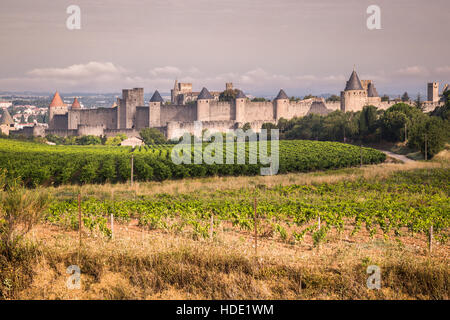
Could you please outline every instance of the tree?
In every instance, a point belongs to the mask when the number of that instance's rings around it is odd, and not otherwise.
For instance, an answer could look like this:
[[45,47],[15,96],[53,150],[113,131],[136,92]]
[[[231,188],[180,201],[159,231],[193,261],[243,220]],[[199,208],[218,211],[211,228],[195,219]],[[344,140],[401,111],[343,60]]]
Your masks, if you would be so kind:
[[444,147],[449,138],[449,133],[450,129],[449,122],[441,119],[442,118],[430,116],[432,117],[424,115],[423,121],[413,124],[411,129],[409,132],[408,146],[414,149],[420,150],[422,154],[425,154],[425,135],[426,133],[427,145],[427,158],[430,159],[436,154],[441,151]]
[[339,102],[341,100],[339,96],[335,95],[331,95],[330,97],[326,99],[326,102]]
[[117,146],[121,144],[121,142],[127,139],[127,137],[125,134],[121,133],[122,134],[118,134],[114,137],[111,137],[107,138],[104,144],[107,145]]
[[379,124],[378,119],[377,108],[372,105],[368,106],[364,106],[360,114],[359,121],[359,130],[360,138],[364,140],[374,141],[376,138],[374,135]]
[[384,102],[389,102],[390,98],[388,97],[390,96],[384,95],[381,97],[381,101]]
[[26,122],[24,115],[22,113],[20,120],[20,124],[25,124]]
[[81,145],[98,145],[102,144],[101,138],[97,136],[89,135],[86,136],[76,137],[75,142],[76,144]]
[[228,101],[230,102],[235,100],[237,95],[239,91],[236,89],[230,89],[222,92],[219,97],[219,101]]
[[265,98],[261,97],[256,97],[252,99],[251,102],[266,102],[267,100]]
[[309,94],[305,96],[304,96],[303,100],[304,98],[304,100],[314,98],[316,98],[316,96],[311,95],[313,94]]
[[251,130],[251,126],[250,123],[246,123],[242,126],[242,130],[245,131]]
[[422,110],[423,105],[422,100],[420,93],[419,94],[418,92],[417,97],[415,101],[415,105],[417,109]]
[[140,136],[146,145],[163,144],[167,142],[167,140],[165,137],[158,129],[154,128],[145,128],[140,131]]
[[410,101],[410,98],[407,92],[406,92],[402,95],[401,99],[403,102],[407,102]]
[[409,129],[413,123],[419,123],[423,121],[424,115],[421,111],[405,103],[397,103],[392,106],[386,110],[381,120],[382,135],[385,140],[394,142],[404,140],[405,128],[405,123]]

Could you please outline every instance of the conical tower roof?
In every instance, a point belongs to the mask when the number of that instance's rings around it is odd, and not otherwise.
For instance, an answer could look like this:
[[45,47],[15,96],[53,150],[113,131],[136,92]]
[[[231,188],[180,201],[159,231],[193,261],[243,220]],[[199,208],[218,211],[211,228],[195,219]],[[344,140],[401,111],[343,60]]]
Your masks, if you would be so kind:
[[6,108],[4,110],[3,108],[3,113],[1,118],[0,119],[0,125],[9,125],[7,126],[14,124],[14,121]]
[[81,109],[81,106],[77,98],[75,96],[73,103],[71,107],[73,109]]
[[157,89],[152,96],[150,100],[150,102],[158,102],[163,103],[164,101],[159,92],[158,91]]
[[245,99],[246,97],[242,90],[239,90],[236,96],[236,99]]
[[353,71],[346,85],[345,91],[350,90],[363,90],[360,80],[356,72],[357,71]]
[[284,99],[289,99],[289,98],[283,89],[281,89],[278,94],[276,98],[275,99],[275,100]]
[[55,95],[54,95],[52,100],[49,106],[50,107],[64,107],[65,105],[60,96],[58,91],[56,91]]
[[372,83],[369,83],[368,88],[368,97],[377,97],[379,96],[377,91],[375,87]]
[[204,99],[213,99],[213,97],[208,90],[204,87],[201,91],[197,99],[199,100]]

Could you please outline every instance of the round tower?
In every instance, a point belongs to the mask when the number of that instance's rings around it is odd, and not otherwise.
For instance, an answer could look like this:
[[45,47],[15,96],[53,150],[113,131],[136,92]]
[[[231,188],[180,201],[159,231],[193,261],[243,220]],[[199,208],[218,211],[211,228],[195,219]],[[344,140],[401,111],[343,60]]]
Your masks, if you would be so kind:
[[245,95],[241,90],[239,90],[237,96],[236,94],[235,103],[235,118],[236,122],[241,123],[245,122],[245,106],[247,97]]
[[278,121],[281,118],[289,119],[288,118],[289,98],[283,89],[281,89],[278,94],[276,98],[274,99],[275,107],[276,120]]
[[210,101],[214,99],[212,95],[210,93],[206,88],[203,88],[199,95],[197,99],[197,121],[209,121],[210,117]]

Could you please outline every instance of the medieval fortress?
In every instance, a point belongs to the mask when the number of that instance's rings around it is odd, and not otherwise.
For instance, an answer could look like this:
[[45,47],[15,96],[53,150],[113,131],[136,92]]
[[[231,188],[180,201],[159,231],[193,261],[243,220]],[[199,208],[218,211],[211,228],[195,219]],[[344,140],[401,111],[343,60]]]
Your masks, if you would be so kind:
[[[147,128],[156,128],[162,132],[170,139],[180,137],[186,132],[193,133],[195,128],[194,123],[201,120],[203,129],[207,129],[213,132],[224,132],[241,127],[248,122],[254,131],[258,132],[264,123],[277,123],[280,118],[289,119],[296,117],[301,117],[313,113],[324,115],[336,110],[349,111],[358,111],[367,105],[373,105],[381,109],[386,109],[399,101],[382,102],[372,80],[360,80],[357,73],[353,71],[342,92],[340,102],[327,102],[322,98],[314,98],[297,101],[291,101],[285,91],[281,89],[273,101],[255,102],[249,100],[241,90],[237,91],[236,98],[232,101],[219,101],[220,92],[211,92],[204,88],[199,92],[192,92],[192,84],[175,81],[175,85],[171,92],[171,103],[165,103],[159,92],[155,91],[147,106],[144,103],[144,92],[143,88],[123,89],[122,96],[111,108],[101,108],[83,109],[76,98],[71,106],[66,106],[57,91],[49,107],[49,127],[43,132],[35,127],[30,134],[37,135],[54,134],[60,136],[104,135],[109,136],[114,136],[119,133],[123,133],[130,137],[138,137],[140,129]],[[439,93],[439,84],[435,82],[428,84],[428,101],[424,102],[426,111],[430,111],[443,103]],[[225,90],[233,90],[233,83],[227,83]]]

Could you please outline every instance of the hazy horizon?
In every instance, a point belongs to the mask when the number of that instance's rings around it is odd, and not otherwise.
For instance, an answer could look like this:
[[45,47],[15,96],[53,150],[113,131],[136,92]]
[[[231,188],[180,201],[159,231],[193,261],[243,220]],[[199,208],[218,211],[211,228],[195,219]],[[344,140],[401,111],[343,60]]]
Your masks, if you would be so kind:
[[[0,4],[0,40],[3,48],[0,63],[0,92],[39,92],[120,93],[123,88],[143,87],[147,93],[157,90],[168,94],[175,80],[193,83],[194,90],[198,91],[203,87],[213,90],[223,90],[226,82],[233,82],[235,86],[252,95],[275,95],[281,87],[291,96],[302,96],[309,94],[339,94],[355,65],[361,79],[373,79],[379,94],[398,95],[406,91],[413,97],[419,92],[425,95],[427,82],[439,81],[442,85],[450,80],[449,42],[445,41],[450,25],[450,2],[442,0],[421,1],[417,0],[376,1],[356,0],[331,1],[293,0],[272,1],[264,0],[187,0],[183,1],[99,0],[54,1],[46,0],[31,3],[23,0],[3,0]],[[366,26],[367,8],[371,3],[381,7],[381,30],[368,30]],[[81,30],[68,30],[66,8],[73,3],[81,7]]]

